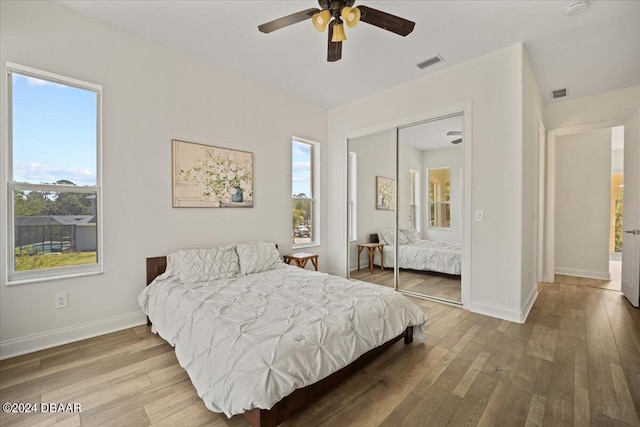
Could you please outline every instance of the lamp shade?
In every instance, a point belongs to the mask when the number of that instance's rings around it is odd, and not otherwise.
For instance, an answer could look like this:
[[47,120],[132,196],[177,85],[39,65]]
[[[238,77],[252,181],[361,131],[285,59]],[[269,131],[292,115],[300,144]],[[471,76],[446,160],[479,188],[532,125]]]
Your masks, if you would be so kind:
[[359,22],[361,14],[360,10],[356,7],[352,8],[352,7],[345,6],[341,12],[341,16],[344,21],[348,27],[354,27]]
[[341,20],[338,18],[333,26],[333,33],[331,41],[334,42],[341,42],[347,39],[346,35],[344,31],[344,26]]
[[313,25],[317,31],[322,32],[325,30],[331,18],[331,12],[328,10],[322,10],[312,16],[312,21]]

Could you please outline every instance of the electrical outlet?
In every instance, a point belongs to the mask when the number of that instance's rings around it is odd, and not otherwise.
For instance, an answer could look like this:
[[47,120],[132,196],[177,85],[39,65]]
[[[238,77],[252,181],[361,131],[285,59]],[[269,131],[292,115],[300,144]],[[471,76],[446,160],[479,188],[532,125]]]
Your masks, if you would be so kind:
[[475,211],[475,221],[478,222],[482,222],[483,220],[483,211]]
[[54,302],[55,308],[66,308],[67,306],[67,293],[59,293],[55,295],[55,298]]

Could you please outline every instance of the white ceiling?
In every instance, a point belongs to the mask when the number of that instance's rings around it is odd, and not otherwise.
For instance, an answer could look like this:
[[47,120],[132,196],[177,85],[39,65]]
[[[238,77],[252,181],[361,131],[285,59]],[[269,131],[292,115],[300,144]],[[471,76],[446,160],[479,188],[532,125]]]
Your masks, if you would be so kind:
[[[545,101],[550,102],[550,90],[567,87],[571,99],[640,84],[640,1],[591,1],[585,13],[569,17],[563,12],[570,1],[387,1],[363,0],[363,4],[415,21],[415,32],[404,38],[364,23],[346,29],[348,40],[343,43],[343,59],[335,63],[326,63],[326,33],[317,33],[309,22],[302,22],[269,34],[262,34],[256,29],[259,24],[317,5],[315,0],[277,1],[187,1],[165,0],[159,1],[57,0],[60,4],[133,33],[190,54],[324,107],[333,107],[412,80],[519,42],[525,43]],[[439,53],[446,61],[422,71],[415,64]]]
[[428,122],[400,129],[399,140],[400,144],[406,144],[414,147],[420,150],[428,150],[459,147],[463,143],[455,145],[451,144],[451,141],[461,138],[463,136],[447,136],[448,131],[462,131],[462,115],[442,119]]

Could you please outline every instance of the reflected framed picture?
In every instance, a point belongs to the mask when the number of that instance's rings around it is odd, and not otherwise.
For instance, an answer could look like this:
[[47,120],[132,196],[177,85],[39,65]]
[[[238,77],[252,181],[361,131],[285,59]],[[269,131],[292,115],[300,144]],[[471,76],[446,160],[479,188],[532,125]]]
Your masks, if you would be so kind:
[[395,210],[396,205],[395,194],[395,181],[394,179],[378,176],[376,176],[376,209],[383,210]]
[[173,207],[218,207],[249,208],[253,207],[253,154],[248,152],[177,140],[172,140],[173,175]]

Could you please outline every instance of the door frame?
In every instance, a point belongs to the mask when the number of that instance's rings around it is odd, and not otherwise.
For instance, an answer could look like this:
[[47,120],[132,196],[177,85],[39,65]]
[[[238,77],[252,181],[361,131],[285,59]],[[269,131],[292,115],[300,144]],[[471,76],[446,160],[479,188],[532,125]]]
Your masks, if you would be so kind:
[[617,119],[613,120],[553,129],[548,131],[547,146],[547,190],[545,222],[544,220],[545,229],[543,271],[542,281],[552,283],[555,281],[555,246],[556,226],[555,222],[556,212],[556,168],[555,164],[556,156],[557,138],[561,136],[621,126],[625,125],[625,119]]
[[[472,235],[471,231],[472,221],[472,207],[471,203],[472,187],[472,149],[473,145],[472,138],[472,101],[468,101],[427,111],[413,115],[402,117],[370,126],[346,132],[343,145],[343,164],[348,165],[348,140],[357,138],[389,130],[396,129],[396,149],[398,141],[398,129],[404,127],[462,113],[463,121],[463,135],[465,139],[464,150],[463,175],[462,180],[463,185],[462,204],[462,221],[461,225],[463,242],[461,288],[461,294],[462,306],[466,308],[470,307],[470,295],[472,283],[471,271]],[[350,277],[350,252],[349,231],[347,225],[343,239],[346,245],[346,277]],[[345,212],[345,221],[347,221],[347,212]],[[396,266],[395,271],[394,275],[398,275]],[[396,219],[396,233],[398,228]]]

